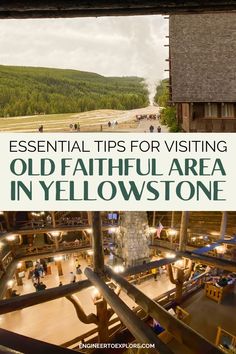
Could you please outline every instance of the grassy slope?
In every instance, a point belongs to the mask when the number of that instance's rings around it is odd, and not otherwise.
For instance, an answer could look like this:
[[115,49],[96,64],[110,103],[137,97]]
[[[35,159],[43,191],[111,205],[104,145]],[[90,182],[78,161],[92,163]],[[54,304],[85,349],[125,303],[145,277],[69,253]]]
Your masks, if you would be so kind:
[[0,65],[0,116],[12,116],[31,115],[37,113],[41,113],[52,114],[57,113],[80,112],[97,109],[129,109],[141,107],[147,105],[147,91],[142,78],[134,77],[106,77],[93,73],[74,70],[43,68],[6,66]]

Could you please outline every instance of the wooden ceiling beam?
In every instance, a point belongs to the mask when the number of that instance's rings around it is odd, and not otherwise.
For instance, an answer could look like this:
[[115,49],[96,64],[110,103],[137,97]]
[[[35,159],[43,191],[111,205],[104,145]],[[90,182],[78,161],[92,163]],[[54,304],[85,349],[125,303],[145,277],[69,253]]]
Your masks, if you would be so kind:
[[167,0],[104,0],[63,0],[53,1],[38,0],[33,2],[25,0],[20,1],[14,0],[5,0],[0,2],[0,18],[5,19],[16,18],[20,19],[29,18],[42,18],[71,17],[88,17],[111,16],[149,15],[154,14],[171,14],[200,13],[220,11],[232,11],[236,10],[236,0],[210,0],[206,1],[198,0],[186,0],[188,1],[178,0],[173,1]]

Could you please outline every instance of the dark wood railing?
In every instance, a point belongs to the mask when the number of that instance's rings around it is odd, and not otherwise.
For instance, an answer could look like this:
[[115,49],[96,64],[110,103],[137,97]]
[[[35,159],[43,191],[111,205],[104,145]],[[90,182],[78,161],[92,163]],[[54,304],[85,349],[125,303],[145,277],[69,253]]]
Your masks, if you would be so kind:
[[[183,300],[192,293],[202,288],[208,273],[202,273],[201,275],[184,283],[183,288]],[[98,338],[98,330],[99,329],[95,328],[90,331],[83,334],[67,342],[60,344],[63,346],[69,348],[77,348],[80,343],[85,343],[91,340],[94,340]],[[175,305],[175,288],[174,288],[154,298],[153,300],[158,303],[165,308],[168,309],[174,305]],[[137,306],[132,310],[139,315],[137,316],[143,320],[149,317],[140,306]],[[120,321],[118,316],[109,322],[109,326],[110,326],[116,323],[118,324],[117,328],[119,327]]]

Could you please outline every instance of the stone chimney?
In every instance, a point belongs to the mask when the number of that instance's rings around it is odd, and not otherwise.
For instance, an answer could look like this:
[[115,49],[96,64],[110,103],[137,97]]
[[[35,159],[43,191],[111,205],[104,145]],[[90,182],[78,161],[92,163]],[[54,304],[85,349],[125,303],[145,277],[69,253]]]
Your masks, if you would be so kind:
[[116,251],[117,256],[123,259],[126,267],[141,264],[150,260],[149,255],[150,252],[149,247],[149,242],[150,242],[148,221],[146,212],[134,211],[128,212],[123,212],[120,218],[120,226],[116,234],[116,242],[117,246]]

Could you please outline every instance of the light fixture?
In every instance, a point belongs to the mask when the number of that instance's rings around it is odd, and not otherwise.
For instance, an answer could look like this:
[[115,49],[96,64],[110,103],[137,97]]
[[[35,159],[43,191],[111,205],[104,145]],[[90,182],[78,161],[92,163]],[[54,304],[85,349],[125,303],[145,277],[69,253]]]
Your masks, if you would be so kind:
[[213,236],[219,236],[220,234],[220,233],[216,231],[213,231],[209,233]]
[[208,244],[207,243],[206,247],[210,247],[212,245]]
[[199,236],[199,239],[203,239],[204,237],[203,236]]
[[233,238],[233,237],[229,235],[225,235],[224,238],[224,240],[232,240]]
[[192,241],[196,241],[196,237],[192,237],[191,239]]
[[123,273],[125,269],[126,268],[122,265],[117,265],[113,267],[113,271],[116,273]]
[[53,242],[54,243],[56,244],[62,241],[63,232],[59,230],[53,230],[47,233],[47,234],[49,237]]
[[12,288],[12,287],[14,283],[14,281],[13,280],[9,280],[7,283],[8,288]]
[[50,236],[55,237],[59,237],[61,235],[61,231],[57,230],[53,231],[52,231],[48,233]]
[[87,254],[90,256],[91,256],[95,253],[94,252],[91,248],[91,250],[87,250]]
[[149,227],[149,231],[150,233],[154,233],[157,232],[157,228],[153,227]]
[[165,257],[166,255],[166,258],[171,259],[172,259],[176,258],[176,254],[172,253],[166,253]]
[[54,259],[55,262],[63,260],[63,256],[61,255],[57,255],[59,256],[55,256]]
[[93,231],[92,228],[87,228],[86,231],[87,233],[92,234]]
[[170,228],[168,229],[167,230],[168,237],[169,236],[172,238],[176,236],[178,231],[177,230],[173,228]]
[[99,290],[95,287],[94,287],[92,291],[92,294],[91,295],[94,302],[100,299],[101,299],[101,294]]
[[109,233],[116,233],[118,228],[116,227],[110,227],[108,230]]
[[227,251],[226,250],[225,246],[221,245],[222,246],[217,246],[216,249],[217,253],[219,254],[223,254]]
[[16,237],[16,235],[8,235],[7,237],[6,235],[6,240],[11,242],[14,241],[15,241]]
[[4,212],[2,211],[0,211],[0,215],[4,215]]
[[21,269],[22,265],[22,262],[18,262],[17,267],[17,269]]

